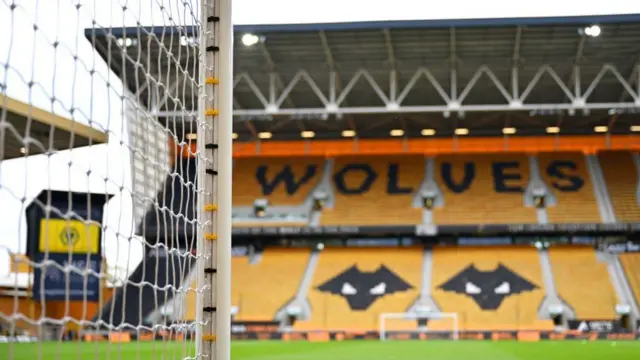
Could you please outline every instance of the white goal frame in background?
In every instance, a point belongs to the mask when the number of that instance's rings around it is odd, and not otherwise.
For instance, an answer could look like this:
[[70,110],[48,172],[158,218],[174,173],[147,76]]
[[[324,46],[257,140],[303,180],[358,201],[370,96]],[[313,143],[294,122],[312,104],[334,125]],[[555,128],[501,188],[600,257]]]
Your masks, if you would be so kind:
[[[387,334],[386,325],[388,319],[418,320],[421,319],[444,319],[448,318],[453,320],[452,339],[457,341],[459,338],[459,330],[458,313],[442,313],[434,312],[432,313],[381,313],[379,320],[380,327],[379,332],[381,341],[386,341],[387,339],[386,332]],[[420,333],[439,332],[437,331],[431,331],[427,329],[422,330],[418,328],[415,330],[406,330],[410,332]]]

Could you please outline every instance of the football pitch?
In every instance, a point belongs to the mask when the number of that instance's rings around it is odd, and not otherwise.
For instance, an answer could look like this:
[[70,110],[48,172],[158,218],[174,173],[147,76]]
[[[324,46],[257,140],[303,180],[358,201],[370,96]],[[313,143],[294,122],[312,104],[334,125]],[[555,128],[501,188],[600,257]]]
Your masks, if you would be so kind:
[[[613,342],[609,341],[584,342],[579,340],[575,341],[549,341],[528,343],[507,341],[494,342],[490,341],[384,341],[354,341],[314,343],[304,342],[237,341],[232,343],[232,360],[372,360],[520,360],[600,360],[605,359],[628,360],[640,360],[640,341]],[[137,343],[55,343],[0,344],[0,359],[32,360],[85,359],[105,360],[180,359],[193,356],[191,344],[153,342]]]

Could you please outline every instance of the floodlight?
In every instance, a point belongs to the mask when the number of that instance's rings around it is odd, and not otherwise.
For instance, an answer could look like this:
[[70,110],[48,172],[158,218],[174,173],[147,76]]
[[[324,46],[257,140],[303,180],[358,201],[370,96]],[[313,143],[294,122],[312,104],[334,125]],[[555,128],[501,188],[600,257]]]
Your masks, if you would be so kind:
[[301,135],[302,138],[311,138],[315,137],[315,132],[311,131],[302,131],[300,135]]
[[584,30],[584,34],[591,37],[598,37],[601,33],[601,28],[597,25],[592,25],[590,26],[585,28]]
[[249,33],[245,34],[244,34],[242,38],[242,42],[245,46],[249,47],[254,45],[258,43],[260,40],[260,39],[257,35]]
[[121,47],[130,47],[134,45],[134,42],[132,38],[118,38],[116,41],[117,44]]
[[353,130],[346,130],[342,131],[342,136],[345,137],[354,137],[356,134],[357,133]]
[[183,46],[194,45],[195,43],[195,38],[192,36],[184,36],[184,35],[180,37],[180,45]]

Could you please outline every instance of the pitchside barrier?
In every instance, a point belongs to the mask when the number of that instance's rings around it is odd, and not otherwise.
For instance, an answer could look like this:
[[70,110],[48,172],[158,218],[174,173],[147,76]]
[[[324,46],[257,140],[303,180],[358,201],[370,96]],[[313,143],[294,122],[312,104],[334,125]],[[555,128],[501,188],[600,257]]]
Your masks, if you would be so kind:
[[[414,340],[418,341],[439,340],[512,341],[534,342],[539,341],[584,340],[590,341],[603,340],[617,341],[630,340],[640,340],[640,320],[636,320],[635,332],[623,329],[614,321],[571,321],[570,330],[557,332],[553,331],[519,331],[515,330],[499,331],[418,331],[414,330],[404,331],[391,330],[385,331],[383,337],[379,331],[282,331],[279,322],[271,321],[231,322],[231,340],[250,340],[309,341],[313,342],[326,341],[369,340]],[[90,332],[74,334],[63,339],[69,341],[124,343],[133,342],[162,341],[176,341],[181,342],[194,340],[195,336],[194,328],[177,331],[170,331],[162,328],[156,331],[102,332]],[[0,336],[0,343],[13,342],[26,343],[39,341],[36,336]],[[593,329],[609,329],[612,331],[597,331]]]
[[275,226],[255,227],[237,227],[232,229],[232,235],[237,236],[265,237],[274,236],[293,236],[318,237],[355,235],[366,236],[425,236],[448,235],[487,235],[494,234],[525,235],[576,234],[623,235],[640,231],[640,223],[601,224],[597,223],[582,223],[578,224],[500,224],[478,225],[440,225],[392,226],[320,226],[316,227],[300,226],[279,227]]
[[[520,341],[527,342],[546,341],[579,340],[594,341],[598,340],[621,341],[629,341],[640,340],[640,332],[619,333],[570,331],[566,332],[513,331],[485,332],[479,331],[458,333],[458,340],[493,341]],[[234,332],[230,335],[232,340],[253,340],[308,341],[312,342],[331,341],[364,340],[380,340],[380,334],[376,331],[361,332],[329,331],[282,332],[274,331],[263,331],[259,332]],[[158,332],[154,333],[118,333],[86,335],[78,340],[86,342],[103,342],[120,343],[154,341],[192,341],[194,333],[176,334],[170,334],[166,332]],[[441,340],[453,340],[453,333],[432,333],[398,332],[386,332],[386,340],[414,340],[418,341]],[[0,343],[15,342],[23,343],[38,342],[38,337],[20,336],[14,337],[0,336]],[[70,339],[74,341],[79,339]]]
[[[585,321],[576,321],[571,330],[558,332],[552,331],[519,331],[515,330],[507,331],[443,331],[433,332],[412,330],[408,331],[385,331],[384,340],[414,340],[418,341],[441,340],[509,341],[521,341],[525,342],[546,341],[577,340],[594,341],[598,340],[621,341],[640,340],[640,320],[637,320],[635,331],[625,330],[615,325],[616,321],[609,321],[610,325],[604,326],[607,321],[598,321],[598,328],[609,328],[616,331],[593,331],[594,326],[584,327]],[[371,340],[381,340],[381,335],[379,331],[282,331],[278,322],[260,321],[262,322],[232,322],[231,327],[231,340],[250,340],[309,341],[313,342],[326,341]],[[117,332],[102,332],[80,333],[64,340],[71,341],[125,343],[132,342],[161,341],[192,341],[196,335],[193,329],[178,332],[161,329],[157,331]],[[0,336],[0,343],[13,342],[25,343],[38,341],[38,337],[30,336]]]

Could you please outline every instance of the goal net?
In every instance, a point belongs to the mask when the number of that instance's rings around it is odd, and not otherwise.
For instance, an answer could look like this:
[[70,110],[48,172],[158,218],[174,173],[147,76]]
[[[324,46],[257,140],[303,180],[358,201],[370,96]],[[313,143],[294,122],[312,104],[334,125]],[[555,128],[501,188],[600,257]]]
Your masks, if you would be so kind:
[[229,359],[230,311],[232,112],[232,50],[231,0],[127,0],[100,0],[24,1],[0,0],[0,203],[0,351],[10,359],[76,356],[123,357],[135,352],[140,358]]
[[458,340],[459,336],[458,313],[434,313],[384,313],[380,315],[379,323],[380,327],[379,331],[381,340],[400,339],[404,340],[430,338]]

